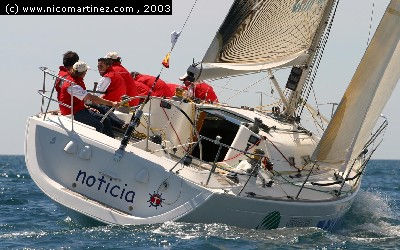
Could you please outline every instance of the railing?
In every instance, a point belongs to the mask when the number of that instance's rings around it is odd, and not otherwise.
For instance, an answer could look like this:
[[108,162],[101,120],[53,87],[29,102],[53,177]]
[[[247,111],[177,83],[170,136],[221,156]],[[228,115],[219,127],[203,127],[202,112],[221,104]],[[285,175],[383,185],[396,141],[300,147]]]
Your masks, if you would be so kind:
[[[54,89],[57,82],[57,79],[64,82],[68,82],[75,86],[76,83],[59,76],[55,72],[51,72],[47,67],[40,67],[39,69],[44,72],[43,79],[43,88],[37,92],[42,96],[41,112],[44,113],[43,121],[44,119],[45,121],[48,111],[51,102],[55,102],[70,109],[71,111],[71,131],[74,131],[73,101],[74,94],[71,90],[71,105],[66,104],[59,101],[53,98]],[[196,128],[196,123],[176,104],[172,101],[158,97],[149,96],[135,96],[133,97],[129,97],[119,103],[122,105],[132,100],[137,99],[149,98],[150,103],[149,108],[149,113],[152,113],[151,100],[158,99],[162,102],[167,103],[175,108],[184,115],[191,125],[194,133],[198,139],[200,136]],[[46,75],[50,75],[55,82],[52,87],[50,96],[46,96]],[[151,123],[150,119],[148,119],[146,139],[146,149],[148,152],[149,128],[151,127]],[[104,115],[100,122],[104,123],[104,121],[115,109],[115,107],[111,107]],[[45,110],[42,109],[45,103],[43,99],[49,99]],[[200,158],[202,158],[202,149],[201,142],[199,142],[200,152]]]
[[[74,94],[72,90],[70,94],[71,96],[71,105],[66,104],[59,101],[60,100],[53,99],[53,95],[55,87],[56,82],[57,84],[57,79],[63,82],[68,82],[72,84],[70,85],[76,85],[76,83],[65,78],[61,77],[54,73],[49,71],[50,70],[46,67],[39,67],[40,70],[44,72],[43,79],[43,88],[37,92],[42,96],[42,100],[41,111],[44,115],[43,120],[45,120],[47,115],[50,104],[52,101],[57,103],[70,109],[71,115],[71,130],[73,131],[74,126],[73,105],[73,100]],[[52,87],[50,96],[45,96],[46,90],[46,75],[50,76],[54,79],[56,79]],[[137,99],[144,98],[144,96],[136,96],[134,97],[130,97],[125,100],[121,102],[122,105],[134,99]],[[109,109],[109,110],[105,115],[104,113],[102,120],[99,122],[103,123],[104,121],[110,113],[114,111],[115,107],[113,107]],[[44,99],[48,99],[49,100],[46,107],[45,111],[43,112]],[[94,91],[87,90],[88,92],[92,92],[97,93],[94,89]]]
[[362,157],[362,162],[359,174],[356,181],[354,185],[358,183],[359,179],[364,171],[366,167],[366,166],[373,154],[383,141],[383,136],[377,145],[373,147],[371,151],[365,159],[365,157],[367,154],[369,150],[368,149],[376,140],[386,129],[388,125],[388,121],[386,117],[382,115],[380,116],[384,119],[383,121],[376,131],[372,134],[369,140],[367,141],[362,150],[356,159],[354,159],[352,164],[349,170],[348,170],[345,178],[341,177],[343,178],[340,189],[339,190],[337,195],[339,196],[340,195],[344,185],[355,165],[356,161],[361,159]]
[[[343,188],[347,180],[348,181],[352,181],[355,179],[357,180],[353,182],[352,188],[355,188],[357,186],[360,179],[365,170],[366,166],[373,154],[377,149],[383,141],[383,137],[382,133],[384,132],[388,125],[387,118],[382,115],[381,116],[384,120],[374,133],[372,134],[370,138],[365,144],[362,150],[356,158],[352,160],[350,167],[344,171],[340,177],[341,180],[330,183],[320,184],[316,183],[312,183],[313,185],[326,186],[340,184],[339,190],[336,190],[336,196],[340,196]],[[358,161],[362,161],[356,175],[350,178],[349,176],[353,171],[355,165]],[[298,198],[311,173],[316,165],[314,162],[309,174],[303,183],[302,186],[297,195],[296,198]],[[377,138],[382,135],[381,139],[376,146],[374,146],[369,150],[371,146],[377,139]]]

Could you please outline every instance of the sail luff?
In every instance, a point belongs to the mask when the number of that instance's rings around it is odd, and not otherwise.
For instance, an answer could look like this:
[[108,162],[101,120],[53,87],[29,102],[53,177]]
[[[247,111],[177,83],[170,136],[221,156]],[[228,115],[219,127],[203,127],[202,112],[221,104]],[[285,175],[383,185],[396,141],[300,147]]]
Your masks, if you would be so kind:
[[356,71],[349,86],[346,91],[332,119],[312,156],[313,160],[326,163],[339,164],[344,168],[349,160],[350,161],[358,156],[367,141],[378,118],[400,77],[400,0],[392,0],[388,6],[375,34]]

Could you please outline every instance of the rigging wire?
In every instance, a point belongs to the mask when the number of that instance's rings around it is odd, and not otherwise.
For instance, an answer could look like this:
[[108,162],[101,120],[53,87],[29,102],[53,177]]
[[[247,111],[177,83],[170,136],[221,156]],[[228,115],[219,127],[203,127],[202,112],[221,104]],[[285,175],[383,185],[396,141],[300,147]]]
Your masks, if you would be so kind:
[[[188,22],[191,15],[195,7],[198,0],[195,0],[192,6],[190,11],[189,12],[188,16],[187,16],[185,21],[181,28],[179,33],[180,35],[182,34],[185,27]],[[174,43],[173,43],[169,52],[169,54],[172,54],[173,51],[177,42],[176,42]],[[162,65],[158,75],[161,76],[162,73],[164,69],[164,65],[163,67]]]
[[210,84],[212,83],[214,87],[218,87],[223,88],[227,87],[230,83],[230,82],[233,78],[234,77],[229,77],[225,83],[225,84],[214,83],[216,82],[220,79],[213,79],[209,80]]
[[261,93],[267,97],[268,97],[276,101],[280,101],[281,99],[276,97],[272,94],[268,94],[264,92],[254,91],[245,91],[237,89],[230,88],[226,87],[218,86],[219,85],[214,85],[214,89],[215,88],[231,91],[233,92],[250,93],[254,94],[257,93]]
[[303,93],[302,98],[302,105],[298,107],[299,112],[296,112],[296,116],[301,116],[302,113],[311,91],[311,87],[313,84],[318,71],[319,66],[326,46],[330,33],[337,10],[340,0],[337,0],[335,6],[332,10],[330,17],[329,23],[322,38],[319,43],[317,49],[317,51],[312,61],[311,66],[310,64],[311,69],[308,73],[305,86],[304,87],[302,93]]
[[316,122],[320,128],[321,128],[324,132],[325,128],[324,124],[320,115],[321,113],[319,107],[318,102],[315,91],[313,84],[311,87],[313,92],[314,100],[316,104],[317,111],[318,113],[319,121],[316,121]]
[[227,102],[233,98],[246,91],[250,88],[259,83],[267,78],[267,76],[264,77],[251,84],[247,87],[242,90],[241,90],[237,93],[226,99],[225,102]]
[[370,21],[369,27],[368,38],[366,46],[368,47],[370,42],[371,37],[371,33],[373,20],[375,5],[375,3],[376,2],[372,1],[372,7]]

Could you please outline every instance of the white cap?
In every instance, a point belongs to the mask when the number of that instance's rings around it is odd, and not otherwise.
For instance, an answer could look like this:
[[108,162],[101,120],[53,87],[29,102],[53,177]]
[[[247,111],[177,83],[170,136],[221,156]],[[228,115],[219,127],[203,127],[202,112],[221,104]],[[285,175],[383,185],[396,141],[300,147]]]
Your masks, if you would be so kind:
[[187,80],[185,79],[189,76],[188,75],[186,72],[183,76],[179,77],[179,80],[182,81]]
[[114,59],[118,59],[119,56],[117,52],[113,51],[114,52],[108,52],[106,56],[104,57],[107,58]]
[[89,68],[90,70],[90,68],[86,63],[82,61],[80,61],[76,62],[73,66],[73,69],[77,71],[78,72],[84,72],[88,70]]

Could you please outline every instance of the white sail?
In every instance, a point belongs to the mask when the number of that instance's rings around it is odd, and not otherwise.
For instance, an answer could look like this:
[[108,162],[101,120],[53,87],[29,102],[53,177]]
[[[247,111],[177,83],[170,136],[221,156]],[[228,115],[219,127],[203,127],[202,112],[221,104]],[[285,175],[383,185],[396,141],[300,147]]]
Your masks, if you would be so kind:
[[370,136],[373,128],[400,77],[400,0],[392,0],[389,5],[365,54],[330,123],[313,154],[313,159],[320,162],[336,164],[336,168],[343,168],[350,160],[354,159],[359,155]]
[[274,0],[236,0],[230,10],[204,57],[202,61],[202,67],[199,79],[210,79],[259,71],[269,69],[305,64],[309,56],[309,51],[325,13],[331,10],[333,0],[292,0],[288,1]]

